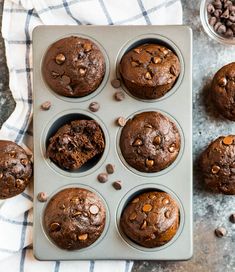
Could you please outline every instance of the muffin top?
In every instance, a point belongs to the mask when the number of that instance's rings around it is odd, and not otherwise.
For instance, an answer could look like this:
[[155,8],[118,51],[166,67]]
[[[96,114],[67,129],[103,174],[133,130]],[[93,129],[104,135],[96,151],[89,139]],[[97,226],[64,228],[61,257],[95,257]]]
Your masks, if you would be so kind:
[[[153,44],[144,44],[132,49],[123,56],[120,65],[120,71],[121,75],[124,80],[126,86],[132,93],[138,97],[143,98],[158,98],[164,95],[172,86],[178,77],[180,72],[180,65],[178,57],[169,49],[161,45]],[[155,92],[148,93],[150,90],[155,90]],[[161,86],[165,86],[165,88],[161,89]],[[143,88],[140,91],[139,88]]]
[[177,232],[179,225],[179,217],[180,215],[178,206],[175,200],[168,194],[164,192],[151,191],[153,192],[148,192],[138,195],[128,203],[123,212],[121,218],[121,227],[124,233],[131,239],[138,244],[149,248],[161,246],[165,244],[171,240]]
[[57,246],[63,249],[72,250],[80,249],[89,246],[97,240],[103,232],[105,224],[106,213],[104,205],[101,199],[94,193],[88,190],[81,188],[67,188],[53,196],[47,205],[44,214],[44,226],[49,236]]
[[105,62],[103,54],[97,46],[90,40],[78,37],[72,36],[56,41],[58,42],[53,43],[47,51],[43,61],[42,71],[45,81],[53,91],[63,96],[72,97],[80,97],[88,95],[97,89],[103,79],[105,71]]
[[222,136],[212,141],[202,154],[200,158],[200,166],[204,179],[206,187],[210,190],[218,193],[222,193],[231,195],[235,195],[235,135],[230,135],[226,136]]
[[128,121],[122,130],[120,140],[120,147],[124,158],[130,166],[142,172],[158,172],[168,167],[177,158],[180,148],[181,141],[179,132],[176,126],[169,118],[158,112],[154,112],[143,112],[134,116],[133,118]]
[[30,161],[24,149],[15,143],[10,141],[0,140],[0,199],[4,199],[12,197],[17,195],[24,191],[26,187],[30,182],[30,180],[32,173],[32,166]]
[[235,121],[235,104],[234,100],[235,94],[235,62],[233,62],[221,68],[215,75],[212,82],[211,93],[211,97],[214,104],[220,114],[226,118],[230,120]]
[[47,156],[56,164],[63,169],[72,170],[77,170],[88,161],[97,155],[102,153],[105,146],[105,142],[102,130],[96,121],[92,120],[75,120],[70,123],[63,126],[49,139],[49,144],[47,148]]

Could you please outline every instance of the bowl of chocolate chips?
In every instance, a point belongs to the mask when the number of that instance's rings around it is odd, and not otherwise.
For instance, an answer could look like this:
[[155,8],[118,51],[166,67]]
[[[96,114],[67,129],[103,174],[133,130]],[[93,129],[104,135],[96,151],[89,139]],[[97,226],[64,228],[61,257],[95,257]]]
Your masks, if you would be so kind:
[[201,21],[205,31],[210,37],[219,42],[230,45],[235,45],[235,0],[202,0],[201,2],[200,13]]

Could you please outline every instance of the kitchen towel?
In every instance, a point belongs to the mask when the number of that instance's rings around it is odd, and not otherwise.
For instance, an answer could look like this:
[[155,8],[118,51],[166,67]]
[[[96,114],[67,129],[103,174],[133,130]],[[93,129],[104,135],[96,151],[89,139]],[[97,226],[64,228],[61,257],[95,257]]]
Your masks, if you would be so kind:
[[[32,140],[32,130],[31,126],[32,112],[32,30],[38,25],[80,25],[85,24],[108,25],[141,25],[152,24],[156,25],[175,24],[182,24],[182,8],[180,0],[120,0],[116,1],[112,0],[5,0],[4,5],[2,27],[2,34],[5,42],[7,63],[9,70],[9,85],[16,103],[15,109],[9,118],[3,125],[0,131],[0,139],[8,139],[16,142],[21,145],[31,154]],[[32,240],[33,212],[32,207],[33,201],[31,184],[22,194],[6,201],[2,205],[0,211],[0,272],[35,272],[39,271],[50,272],[52,271],[67,272],[79,271],[84,272],[104,272],[108,271],[117,272],[127,272],[131,270],[133,262],[127,261],[70,261],[66,262],[58,261],[42,262],[38,261],[33,257],[32,248]]]

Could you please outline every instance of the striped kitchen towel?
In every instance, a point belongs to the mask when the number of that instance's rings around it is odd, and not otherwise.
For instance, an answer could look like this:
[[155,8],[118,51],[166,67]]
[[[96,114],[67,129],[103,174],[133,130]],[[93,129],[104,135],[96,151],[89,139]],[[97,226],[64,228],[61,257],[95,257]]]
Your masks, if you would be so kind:
[[[120,0],[116,1],[112,0],[5,0],[3,13],[2,32],[5,41],[7,62],[9,70],[9,83],[12,94],[16,102],[16,108],[9,118],[3,125],[0,131],[0,139],[9,139],[18,143],[27,149],[30,154],[32,145],[32,129],[30,125],[32,116],[32,30],[38,25],[79,25],[84,24],[115,25],[182,24],[182,9],[180,0]],[[35,272],[39,271],[50,272],[52,271],[67,272],[79,271],[84,272],[92,271],[97,272],[103,272],[110,271],[115,272],[130,271],[132,267],[132,262],[126,261],[99,261],[39,262],[33,257],[32,250],[32,220],[33,216],[32,205],[32,183],[24,193],[6,201],[2,205],[0,211],[0,272],[24,272]]]

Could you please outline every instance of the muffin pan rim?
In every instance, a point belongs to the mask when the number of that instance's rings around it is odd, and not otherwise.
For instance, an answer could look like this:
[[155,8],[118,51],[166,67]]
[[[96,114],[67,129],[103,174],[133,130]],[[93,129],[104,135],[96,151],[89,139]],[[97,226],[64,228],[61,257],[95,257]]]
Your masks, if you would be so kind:
[[[162,35],[151,33],[147,34],[143,34],[129,40],[121,47],[118,53],[117,57],[115,61],[116,76],[121,82],[121,87],[125,92],[127,94],[133,98],[137,100],[142,101],[146,103],[156,103],[168,98],[176,93],[180,87],[182,82],[184,78],[185,70],[185,61],[180,49],[178,47],[172,40]],[[149,43],[144,41],[147,40],[151,40],[151,43],[158,44],[160,43],[157,41],[163,41],[163,45],[173,51],[178,58],[180,63],[180,73],[174,84],[170,90],[161,97],[157,99],[142,99],[135,96],[130,92],[123,81],[122,77],[119,70],[119,66],[122,58],[125,54],[138,45],[139,46],[147,43]],[[156,43],[152,42],[152,40],[156,40]]]
[[[104,47],[95,39],[87,35],[83,34],[79,34],[73,33],[75,34],[61,36],[59,39],[57,39],[45,49],[40,61],[40,72],[41,70],[40,76],[41,80],[49,91],[58,98],[66,102],[71,102],[75,103],[84,102],[94,98],[103,90],[107,83],[110,75],[110,61],[107,53]],[[47,52],[52,45],[62,39],[72,37],[70,36],[82,37],[80,38],[88,39],[95,43],[103,55],[105,64],[105,72],[102,80],[99,86],[94,91],[87,95],[80,97],[69,97],[63,96],[57,93],[48,85],[43,76],[43,72],[42,72],[44,60]]]
[[[71,109],[69,110],[65,110],[53,116],[47,123],[42,131],[42,132],[40,136],[40,144],[41,154],[46,164],[55,172],[60,174],[60,175],[69,177],[73,178],[77,178],[86,176],[93,173],[94,172],[101,166],[102,166],[107,157],[110,150],[110,135],[106,126],[103,122],[98,116],[91,112],[80,109]],[[105,142],[105,147],[103,152],[97,163],[89,169],[82,172],[69,171],[61,168],[58,165],[45,155],[46,153],[47,147],[47,140],[49,131],[53,126],[57,120],[58,121],[61,118],[65,117],[71,114],[80,114],[91,118],[91,120],[95,120],[97,122],[101,129],[103,133]],[[78,120],[83,120],[81,119],[75,119]],[[64,125],[68,123],[66,121],[66,123]],[[58,130],[61,126],[57,129]],[[70,120],[69,123],[71,122]]]

